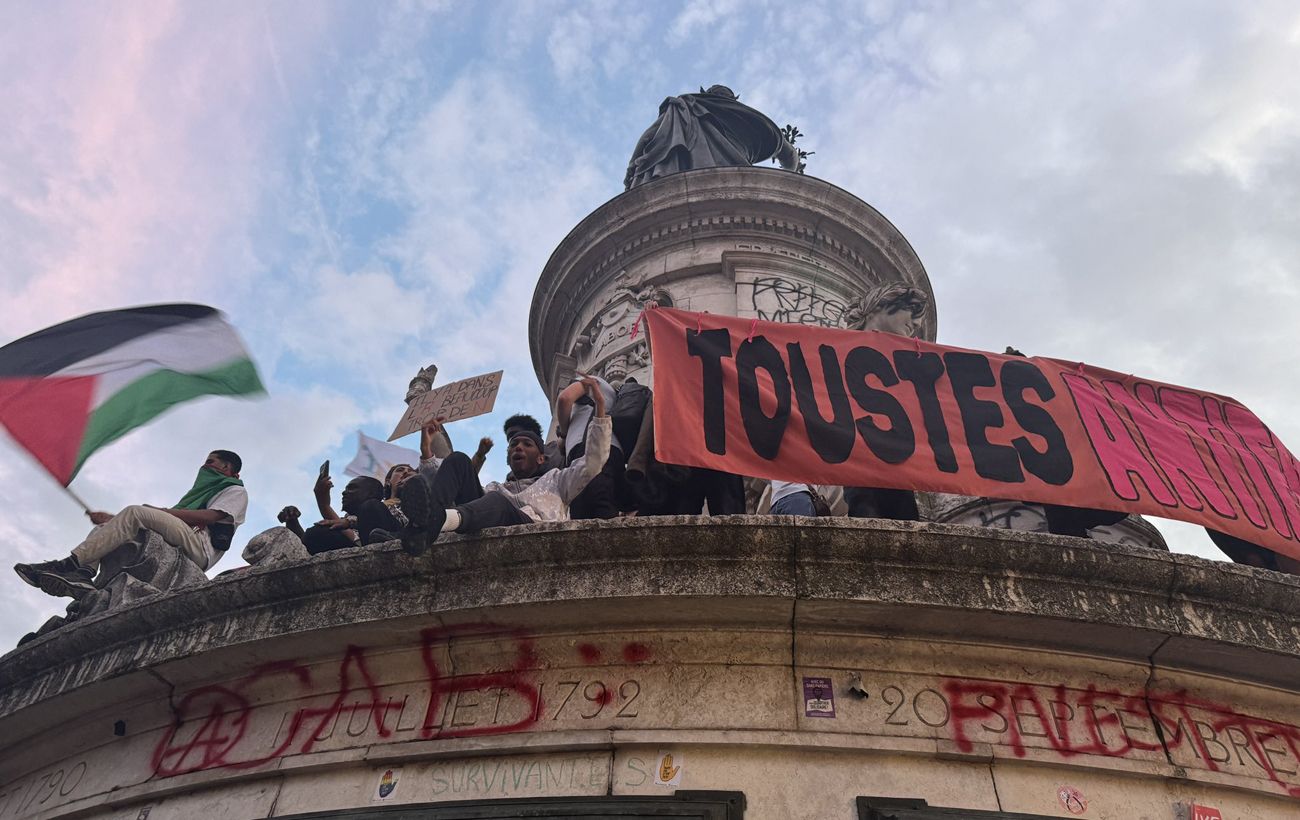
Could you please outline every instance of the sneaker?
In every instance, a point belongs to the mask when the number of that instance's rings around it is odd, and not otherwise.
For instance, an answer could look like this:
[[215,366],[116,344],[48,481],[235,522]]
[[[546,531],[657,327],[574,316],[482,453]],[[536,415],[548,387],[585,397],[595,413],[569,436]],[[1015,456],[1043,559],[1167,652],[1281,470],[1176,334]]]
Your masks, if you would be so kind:
[[399,492],[401,500],[401,508],[408,521],[401,531],[400,538],[404,551],[413,556],[423,555],[428,549],[431,543],[440,533],[442,525],[445,520],[445,510],[433,504],[427,484],[423,480],[413,479],[404,483]]
[[23,581],[40,589],[47,594],[57,597],[71,597],[77,600],[95,589],[93,582],[96,572],[90,568],[81,566],[73,556],[62,559],[32,564],[18,564],[14,566],[15,571]]

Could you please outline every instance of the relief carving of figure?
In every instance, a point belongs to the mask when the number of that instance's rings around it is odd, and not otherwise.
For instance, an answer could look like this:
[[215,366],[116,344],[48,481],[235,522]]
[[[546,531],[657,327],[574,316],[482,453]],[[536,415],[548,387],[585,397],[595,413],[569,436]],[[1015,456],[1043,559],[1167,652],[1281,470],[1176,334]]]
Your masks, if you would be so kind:
[[916,338],[922,334],[922,322],[928,308],[929,298],[922,290],[900,283],[893,283],[870,289],[848,306],[844,313],[844,324],[847,329],[858,330],[876,330]]

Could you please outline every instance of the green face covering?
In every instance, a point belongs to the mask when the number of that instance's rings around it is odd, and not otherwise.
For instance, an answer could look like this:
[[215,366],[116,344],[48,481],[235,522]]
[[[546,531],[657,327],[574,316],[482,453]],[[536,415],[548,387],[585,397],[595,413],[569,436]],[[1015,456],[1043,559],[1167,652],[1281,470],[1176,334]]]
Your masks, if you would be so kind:
[[199,469],[195,482],[190,489],[175,506],[176,509],[187,509],[196,510],[205,508],[209,501],[224,489],[231,486],[243,486],[241,479],[225,476],[212,467],[204,466]]

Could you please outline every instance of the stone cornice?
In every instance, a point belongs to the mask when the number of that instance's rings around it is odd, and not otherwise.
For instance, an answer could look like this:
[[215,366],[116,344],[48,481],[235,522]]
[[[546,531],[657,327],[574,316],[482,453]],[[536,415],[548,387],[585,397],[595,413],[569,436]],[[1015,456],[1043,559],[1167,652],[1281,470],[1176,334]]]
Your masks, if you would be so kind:
[[539,525],[492,530],[474,539],[453,538],[416,561],[393,547],[336,552],[302,563],[251,569],[70,625],[0,658],[0,718],[103,681],[205,653],[250,652],[270,641],[307,641],[365,631],[384,633],[408,622],[523,608],[581,622],[596,601],[644,628],[682,618],[705,625],[822,631],[979,642],[1126,659],[1270,684],[1294,691],[1300,676],[1300,579],[1181,555],[1015,531],[846,519],[802,520],[755,516],[720,518],[673,517]]

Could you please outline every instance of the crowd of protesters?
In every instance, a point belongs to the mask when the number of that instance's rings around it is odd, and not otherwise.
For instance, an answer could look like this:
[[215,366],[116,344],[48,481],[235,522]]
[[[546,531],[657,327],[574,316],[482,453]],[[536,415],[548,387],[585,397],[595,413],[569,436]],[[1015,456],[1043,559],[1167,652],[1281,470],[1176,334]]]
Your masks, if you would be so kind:
[[[406,552],[419,556],[443,533],[471,534],[493,527],[575,519],[607,519],[624,516],[766,513],[799,516],[841,515],[899,520],[920,520],[916,494],[909,490],[866,487],[827,487],[784,481],[756,481],[714,470],[659,463],[654,456],[653,399],[650,389],[631,378],[617,388],[595,375],[579,375],[556,396],[550,440],[536,418],[518,413],[503,424],[509,471],[504,481],[482,484],[478,477],[494,442],[483,437],[472,456],[455,450],[441,419],[429,418],[422,427],[419,464],[393,466],[384,477],[354,477],[341,491],[338,514],[329,499],[333,484],[325,462],[312,488],[320,520],[304,530],[299,508],[285,506],[277,517],[311,554],[399,540]],[[14,567],[22,580],[50,594],[77,599],[95,590],[99,561],[142,529],[153,531],[203,571],[214,565],[244,519],[248,499],[239,477],[242,461],[231,451],[217,450],[210,453],[193,486],[172,509],[133,505],[116,514],[88,512],[96,530],[67,557]],[[846,319],[850,327],[916,337],[926,309],[925,295],[910,286],[890,285],[876,289]],[[1120,512],[1042,504],[1048,532],[1087,539],[1092,529],[1116,524],[1127,516]],[[1210,538],[1235,562],[1300,575],[1300,562],[1226,534],[1210,531]]]
[[[313,487],[322,520],[305,532],[297,523],[298,509],[287,506],[279,516],[313,554],[346,547],[400,540],[407,552],[419,555],[444,532],[471,534],[490,527],[553,521],[684,514],[765,514],[816,517],[838,516],[916,521],[921,519],[915,492],[896,489],[816,485],[776,480],[758,481],[709,469],[660,464],[653,455],[652,391],[632,379],[617,388],[597,376],[576,378],[556,399],[552,440],[546,440],[539,420],[527,414],[511,415],[503,424],[509,471],[504,481],[481,485],[477,477],[493,441],[484,437],[472,457],[456,451],[439,419],[429,419],[422,429],[420,465],[395,465],[383,480],[355,477],[343,491],[340,502],[344,515],[335,514],[329,501],[330,478],[323,474]],[[1047,532],[1087,539],[1094,528],[1114,525],[1126,517],[1126,513],[1042,504]],[[1212,531],[1211,539],[1236,562],[1300,575],[1300,564],[1256,545]]]

